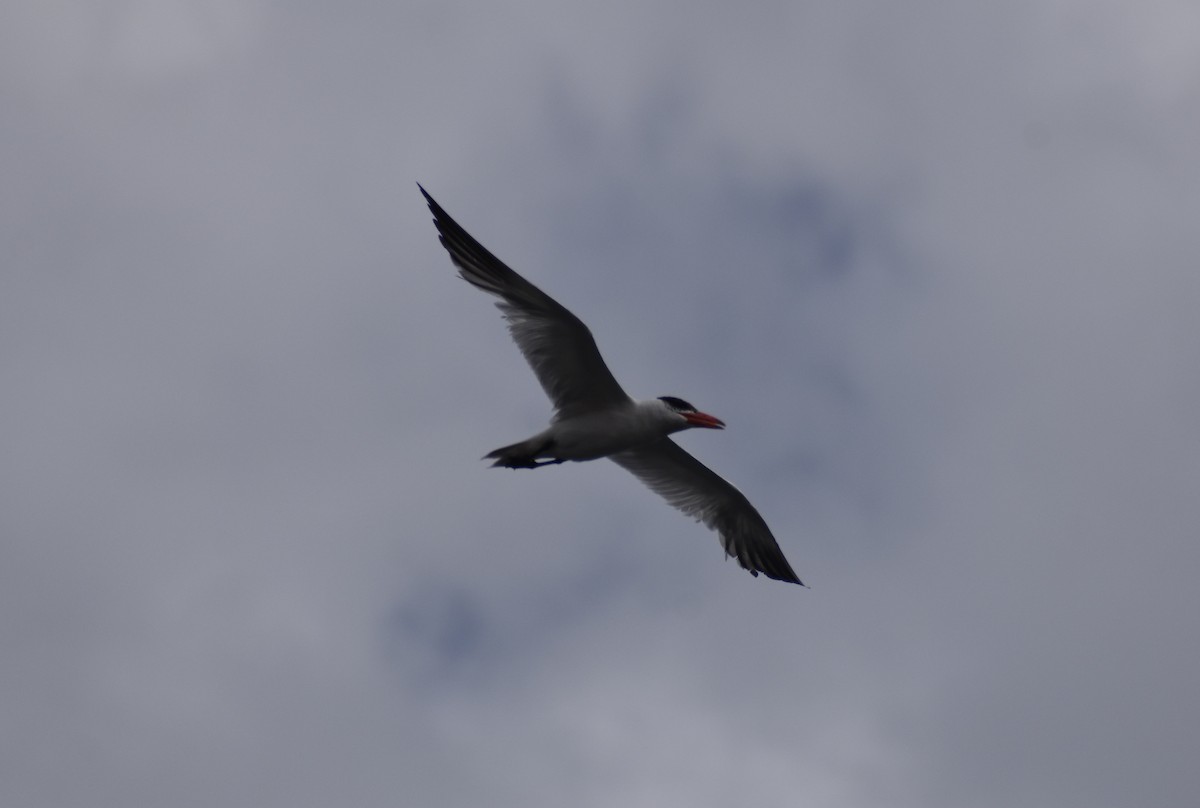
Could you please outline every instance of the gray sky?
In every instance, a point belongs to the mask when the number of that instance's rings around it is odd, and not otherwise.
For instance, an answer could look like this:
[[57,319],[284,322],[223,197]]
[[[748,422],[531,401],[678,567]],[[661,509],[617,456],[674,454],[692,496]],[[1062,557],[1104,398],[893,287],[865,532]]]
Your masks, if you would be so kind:
[[[1187,805],[1198,791],[1200,517],[1200,13],[1193,2],[857,2],[700,4],[612,1],[584,11],[557,2],[273,4],[251,0],[7,3],[0,12],[0,383],[4,391],[0,429],[0,804],[18,806],[685,806],[784,805],[916,808]],[[488,470],[479,455],[540,429],[550,409],[485,296],[455,278],[414,183],[418,181],[489,248],[588,321],[617,376],[635,396],[679,395],[728,421],[729,430],[680,438],[757,503],[809,591],[749,576],[723,559],[716,539],[603,461],[527,473]]]

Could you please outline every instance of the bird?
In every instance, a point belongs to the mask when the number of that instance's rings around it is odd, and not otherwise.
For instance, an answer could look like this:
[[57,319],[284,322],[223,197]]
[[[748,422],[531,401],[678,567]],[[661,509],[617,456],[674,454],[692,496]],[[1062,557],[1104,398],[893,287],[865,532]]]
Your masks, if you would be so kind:
[[726,556],[734,558],[749,574],[805,586],[791,567],[762,516],[736,487],[723,479],[667,436],[690,428],[724,430],[724,421],[698,410],[684,399],[668,395],[642,400],[630,398],[605,364],[590,330],[577,316],[493,255],[454,220],[418,182],[443,245],[463,280],[495,297],[511,336],[554,406],[550,426],[529,438],[488,452],[483,459],[493,460],[492,467],[534,469],[566,462],[607,458],[624,468],[673,507],[717,532]]

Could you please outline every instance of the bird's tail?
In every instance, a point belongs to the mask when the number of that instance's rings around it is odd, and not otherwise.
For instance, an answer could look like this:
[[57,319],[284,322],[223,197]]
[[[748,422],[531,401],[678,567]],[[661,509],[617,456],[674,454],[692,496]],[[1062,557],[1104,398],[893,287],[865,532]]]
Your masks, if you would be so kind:
[[557,460],[545,460],[539,463],[537,458],[544,455],[553,445],[553,440],[547,440],[539,436],[493,450],[482,458],[494,460],[492,467],[521,468],[535,468],[548,463],[561,462]]

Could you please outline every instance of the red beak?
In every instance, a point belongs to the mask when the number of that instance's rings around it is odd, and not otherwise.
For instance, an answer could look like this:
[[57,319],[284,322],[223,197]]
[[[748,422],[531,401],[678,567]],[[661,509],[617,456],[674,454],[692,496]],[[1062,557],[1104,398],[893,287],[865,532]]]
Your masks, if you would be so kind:
[[724,422],[714,416],[701,412],[693,412],[689,413],[681,413],[691,427],[696,427],[716,429],[723,429],[725,426]]

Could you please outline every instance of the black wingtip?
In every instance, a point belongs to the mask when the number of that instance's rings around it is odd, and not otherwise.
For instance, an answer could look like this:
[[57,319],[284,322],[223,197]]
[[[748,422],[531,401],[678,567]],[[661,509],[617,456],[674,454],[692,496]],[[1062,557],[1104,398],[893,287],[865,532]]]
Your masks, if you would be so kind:
[[[738,558],[739,563],[752,577],[757,578],[761,574],[770,579],[786,583],[796,584],[806,589],[810,589],[794,572],[784,559],[782,568],[771,568],[765,565],[752,566]],[[726,560],[737,557],[733,555],[727,555]]]
[[775,579],[788,583],[792,583],[798,585],[803,588],[807,589],[811,588],[803,582],[788,566],[785,574],[778,577]]
[[425,199],[428,207],[434,217],[434,221],[438,228],[439,232],[444,233],[447,225],[451,227],[458,227],[457,224],[425,189],[418,181],[418,187]]
[[746,567],[755,578],[761,572],[767,577],[771,579],[786,583],[796,584],[806,589],[810,588],[795,574],[786,560],[781,558],[782,563],[782,567],[769,568],[765,566],[760,566],[756,569]]
[[805,589],[810,589],[810,587],[797,577],[793,575],[790,578],[782,575],[772,575],[768,573],[768,577],[786,583],[796,584]]

